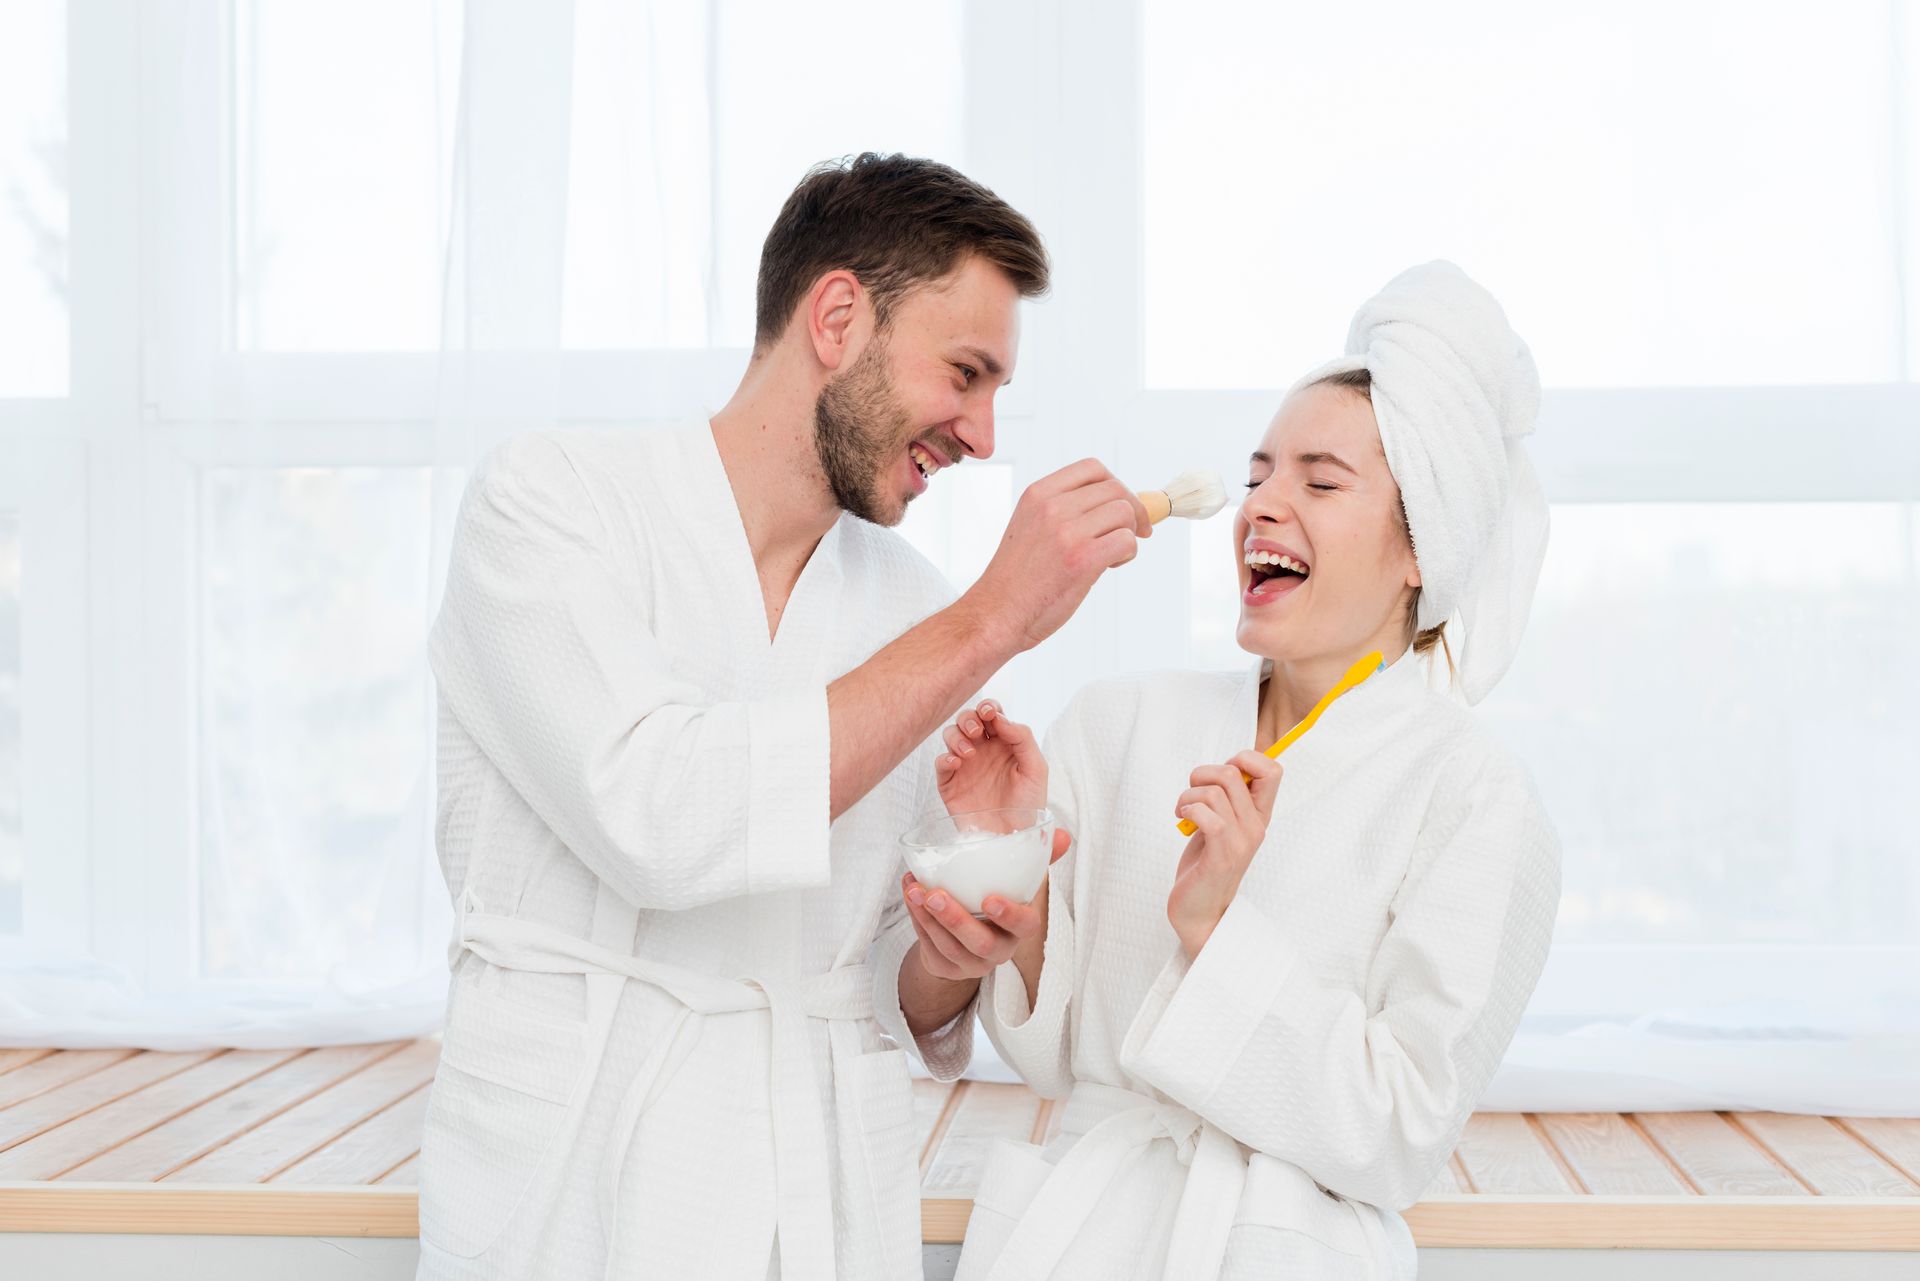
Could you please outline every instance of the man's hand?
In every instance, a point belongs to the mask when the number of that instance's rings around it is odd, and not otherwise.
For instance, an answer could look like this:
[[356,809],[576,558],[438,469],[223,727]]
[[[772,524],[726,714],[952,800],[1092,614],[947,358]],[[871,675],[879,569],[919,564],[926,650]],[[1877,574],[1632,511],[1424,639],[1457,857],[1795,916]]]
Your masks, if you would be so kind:
[[1233,899],[1252,860],[1264,840],[1282,773],[1279,763],[1259,752],[1246,750],[1222,765],[1201,766],[1191,773],[1191,785],[1176,802],[1176,816],[1192,820],[1198,829],[1181,856],[1168,902],[1168,917],[1190,959],[1197,956]]
[[[1040,943],[1045,937],[1047,885],[1045,879],[1033,900],[1021,905],[991,894],[981,903],[989,919],[976,919],[941,889],[924,887],[909,873],[903,877],[902,888],[918,938],[914,958],[930,976],[952,982],[979,980],[1010,959],[1023,943]],[[1071,838],[1066,831],[1055,829],[1051,861],[1057,861],[1069,847]]]
[[967,595],[989,614],[1014,628],[1021,649],[1032,648],[1061,626],[1075,611],[1102,573],[1135,558],[1138,540],[1152,534],[1148,513],[1134,493],[1095,459],[1085,459],[1039,479],[1022,494],[993,559]]

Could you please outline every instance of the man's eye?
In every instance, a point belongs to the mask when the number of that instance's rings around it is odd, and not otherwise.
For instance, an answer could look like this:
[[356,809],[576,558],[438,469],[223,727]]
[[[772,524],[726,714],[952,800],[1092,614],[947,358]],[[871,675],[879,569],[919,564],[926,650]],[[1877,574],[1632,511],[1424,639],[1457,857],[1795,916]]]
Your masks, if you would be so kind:
[[976,376],[976,371],[971,367],[964,365],[958,366],[968,384],[972,382]]
[[1308,488],[1325,491],[1333,491],[1338,489],[1338,486],[1329,484],[1319,483],[1310,483]]

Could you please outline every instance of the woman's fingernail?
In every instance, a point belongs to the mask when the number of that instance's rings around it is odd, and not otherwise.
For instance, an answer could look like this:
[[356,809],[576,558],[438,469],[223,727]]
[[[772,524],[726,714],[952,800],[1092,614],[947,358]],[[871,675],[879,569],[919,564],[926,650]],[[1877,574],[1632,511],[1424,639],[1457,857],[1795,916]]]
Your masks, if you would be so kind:
[[907,891],[907,896],[910,902],[916,906],[921,906],[925,902],[926,896],[922,890],[917,887],[911,889]]

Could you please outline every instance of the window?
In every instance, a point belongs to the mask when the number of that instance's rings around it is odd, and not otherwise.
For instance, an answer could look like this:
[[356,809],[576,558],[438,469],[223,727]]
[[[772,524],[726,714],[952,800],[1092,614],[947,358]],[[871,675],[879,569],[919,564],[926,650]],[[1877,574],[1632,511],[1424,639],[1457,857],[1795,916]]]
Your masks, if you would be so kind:
[[209,976],[314,980],[367,945],[379,913],[397,911],[409,922],[417,913],[418,878],[389,872],[411,869],[429,842],[430,700],[423,642],[432,607],[428,595],[430,478],[425,468],[222,468],[208,469],[200,483],[199,679],[201,967]]
[[[551,169],[508,174],[509,182],[565,192],[563,342],[575,349],[745,347],[752,341],[753,287],[761,240],[786,194],[809,165],[833,156],[883,149],[961,159],[961,11],[957,0],[904,8],[868,0],[838,8],[833,24],[803,6],[632,5],[586,0],[573,7],[568,146],[514,158]],[[439,346],[462,52],[463,6],[446,0],[390,5],[361,0],[316,11],[246,0],[235,12],[236,329],[243,351],[429,351]],[[799,95],[775,92],[807,67],[832,69]],[[484,152],[499,141],[491,132],[473,141]],[[881,129],[868,108],[888,103]]]
[[[745,362],[760,238],[808,164],[871,147],[949,159],[1034,218],[1055,260],[1053,297],[1024,313],[1018,384],[1000,397],[997,455],[942,475],[902,529],[961,588],[984,569],[1023,486],[1088,455],[1140,489],[1199,465],[1235,474],[1290,381],[1338,349],[1354,304],[1412,261],[1450,256],[1491,286],[1537,351],[1548,388],[1535,455],[1555,511],[1555,535],[1525,653],[1481,714],[1532,767],[1569,850],[1559,961],[1581,967],[1559,1012],[1648,1011],[1669,997],[1673,948],[1718,954],[1704,1000],[1736,999],[1791,974],[1834,973],[1888,1007],[1920,921],[1913,838],[1898,807],[1917,771],[1915,511],[1920,473],[1920,130],[1912,126],[1920,28],[1908,5],[1625,1],[1602,12],[1488,1],[1438,14],[1403,0],[1358,13],[1216,0],[834,7],[582,0],[560,10],[431,0],[145,5],[136,24],[112,7],[18,0],[0,64],[0,951],[49,956],[78,948],[157,987],[262,983],[309,988],[383,941],[415,949],[381,974],[440,972],[446,906],[430,856],[432,710],[422,653],[466,459],[528,426],[649,427],[721,403]],[[993,679],[1011,714],[1043,730],[1079,687],[1122,671],[1239,665],[1229,512],[1198,526],[1170,521],[1051,638]],[[459,322],[504,299],[511,323],[479,340]]]
[[1482,706],[1483,718],[1532,769],[1562,839],[1565,876],[1558,940],[1562,943],[1735,944],[1899,944],[1920,937],[1920,873],[1909,816],[1911,779],[1920,778],[1920,688],[1909,657],[1920,611],[1914,503],[1578,504],[1554,509],[1552,542],[1524,648],[1513,670]]
[[1881,382],[1900,379],[1913,363],[1914,260],[1910,99],[1902,109],[1900,59],[1889,55],[1901,6],[1870,0],[1823,4],[1640,0],[1600,7],[1535,5],[1511,0],[1439,7],[1403,0],[1363,7],[1146,1],[1143,59],[1146,375],[1149,386],[1278,387],[1339,349],[1352,307],[1407,264],[1451,257],[1495,292],[1535,349],[1549,387]]
[[576,6],[564,320],[564,345],[579,348],[748,347],[752,343],[754,286],[762,241],[787,194],[808,168],[822,160],[873,149],[962,160],[961,5],[955,0],[905,6],[874,0],[835,6],[831,23],[806,5],[635,5],[589,0]]
[[316,7],[243,0],[234,11],[235,314],[237,345],[245,351],[430,350],[441,340],[441,296],[458,86],[462,5],[421,0],[400,4],[353,0]]
[[24,853],[22,838],[21,629],[21,584],[22,550],[18,512],[0,511],[0,935],[18,934],[21,930]]
[[7,7],[7,38],[0,42],[0,397],[61,397],[67,392],[69,358],[67,302],[68,180],[66,100],[66,9],[58,0],[25,0]]

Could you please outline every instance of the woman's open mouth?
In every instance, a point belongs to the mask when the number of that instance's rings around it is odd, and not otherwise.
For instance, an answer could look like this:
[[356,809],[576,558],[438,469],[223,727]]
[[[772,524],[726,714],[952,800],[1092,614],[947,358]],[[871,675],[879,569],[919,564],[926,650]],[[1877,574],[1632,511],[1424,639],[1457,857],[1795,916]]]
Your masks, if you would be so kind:
[[1290,554],[1262,549],[1257,549],[1246,552],[1245,561],[1251,575],[1242,600],[1247,607],[1273,603],[1291,594],[1305,583],[1311,571],[1306,563]]

